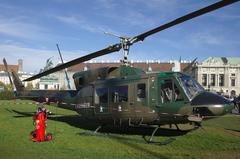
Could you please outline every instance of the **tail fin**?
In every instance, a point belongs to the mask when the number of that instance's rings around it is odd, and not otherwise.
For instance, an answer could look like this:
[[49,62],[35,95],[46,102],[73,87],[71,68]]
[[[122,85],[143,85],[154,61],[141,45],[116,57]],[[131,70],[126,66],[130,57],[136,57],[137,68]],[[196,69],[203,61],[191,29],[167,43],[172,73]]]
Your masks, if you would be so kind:
[[8,69],[8,66],[5,58],[4,57],[3,61],[5,68],[5,70],[8,74],[8,78],[9,76],[10,83],[14,89],[14,93],[16,90],[17,92],[24,91],[25,89],[25,88],[16,72],[15,73],[12,69],[11,71],[13,80],[13,83]]

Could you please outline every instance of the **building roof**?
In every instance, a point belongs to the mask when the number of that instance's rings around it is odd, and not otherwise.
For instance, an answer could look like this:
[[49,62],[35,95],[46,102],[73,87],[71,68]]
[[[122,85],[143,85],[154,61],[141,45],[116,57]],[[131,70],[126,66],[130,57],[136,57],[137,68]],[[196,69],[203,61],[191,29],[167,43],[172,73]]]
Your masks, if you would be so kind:
[[240,57],[228,57],[227,59],[229,64],[235,65],[240,64]]
[[[9,65],[8,63],[8,68],[9,70],[13,70],[14,72],[18,72],[19,68],[19,66],[17,65]],[[3,64],[0,64],[0,71],[5,71],[5,68]]]
[[201,63],[212,63],[224,65],[240,65],[240,57],[210,57],[208,58]]
[[[175,65],[172,63],[132,63],[132,64],[134,67],[143,69],[144,71],[148,71],[150,67],[153,72],[172,72],[172,67]],[[81,63],[74,66],[68,68],[68,71],[73,72],[83,71],[85,67],[88,69],[94,69],[102,67],[117,67],[121,65],[121,63]],[[181,72],[186,66],[190,63],[181,63]]]

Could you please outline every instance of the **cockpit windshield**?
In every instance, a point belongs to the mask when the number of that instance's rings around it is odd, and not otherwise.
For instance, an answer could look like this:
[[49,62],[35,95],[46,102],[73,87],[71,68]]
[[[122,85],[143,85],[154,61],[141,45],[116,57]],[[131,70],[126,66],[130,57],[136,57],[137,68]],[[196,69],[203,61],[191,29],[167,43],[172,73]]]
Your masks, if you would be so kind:
[[184,74],[180,74],[179,77],[180,80],[179,80],[185,91],[190,100],[192,100],[193,97],[200,92],[204,91],[204,88],[195,80],[189,76],[188,76]]

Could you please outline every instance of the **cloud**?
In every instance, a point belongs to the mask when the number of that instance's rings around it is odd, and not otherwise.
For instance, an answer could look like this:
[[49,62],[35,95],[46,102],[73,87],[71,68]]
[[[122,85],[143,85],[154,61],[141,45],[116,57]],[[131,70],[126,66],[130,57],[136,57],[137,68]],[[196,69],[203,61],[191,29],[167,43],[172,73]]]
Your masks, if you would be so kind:
[[75,15],[71,14],[73,15],[63,16],[53,16],[54,18],[63,23],[71,26],[72,28],[72,26],[76,28],[80,28],[82,29],[90,32],[93,33],[103,34],[105,32],[109,32],[117,34],[119,34],[119,32],[108,27],[104,25],[98,24],[94,23],[96,22],[89,21],[82,17],[78,15]]
[[[57,50],[39,49],[30,48],[18,45],[12,44],[0,44],[0,57],[3,58],[5,57],[9,62],[11,64],[16,64],[17,59],[23,59],[24,61],[24,71],[31,72],[37,72],[45,65],[46,59],[50,57],[54,57],[53,60],[53,61],[56,65],[60,60]],[[63,57],[65,61],[68,61],[83,55],[84,54],[83,51],[75,50],[77,51],[68,51],[62,50]]]
[[[9,64],[15,64],[17,63],[17,59],[23,59],[23,70],[26,72],[33,72],[38,73],[40,69],[44,67],[47,59],[51,57],[53,57],[52,59],[54,64],[56,64],[60,62],[60,58],[58,53],[57,50],[43,49],[35,48],[31,48],[24,46],[16,44],[0,44],[0,61],[2,61],[1,57],[2,58],[6,58]],[[74,50],[61,50],[61,52],[63,56],[64,61],[69,61],[78,58],[87,54],[91,53],[90,51]],[[122,54],[116,53],[115,54],[111,54],[103,56],[93,59],[93,61],[102,61],[102,60],[106,61],[106,59],[110,60],[111,61],[115,60],[119,60],[122,58]]]
[[215,14],[211,14],[212,17],[215,18],[219,19],[223,21],[236,21],[236,22],[240,20],[240,15],[231,14],[227,13],[219,13]]
[[197,45],[202,45],[206,44],[211,45],[219,45],[223,44],[223,42],[224,38],[223,40],[220,36],[209,34],[211,33],[195,33],[197,34],[193,34],[191,38],[193,43]]
[[83,23],[83,21],[81,17],[80,16],[76,16],[70,15],[72,16],[55,16],[56,19],[64,23],[76,25],[81,25],[79,24]]
[[43,37],[43,33],[46,32],[46,29],[38,25],[27,22],[24,17],[6,18],[4,18],[0,17],[0,34],[2,34],[15,37],[27,39],[31,39]]
[[111,10],[117,7],[118,5],[116,2],[118,1],[110,0],[98,0],[97,3],[98,1],[98,6],[102,6],[100,7],[107,9],[111,9]]

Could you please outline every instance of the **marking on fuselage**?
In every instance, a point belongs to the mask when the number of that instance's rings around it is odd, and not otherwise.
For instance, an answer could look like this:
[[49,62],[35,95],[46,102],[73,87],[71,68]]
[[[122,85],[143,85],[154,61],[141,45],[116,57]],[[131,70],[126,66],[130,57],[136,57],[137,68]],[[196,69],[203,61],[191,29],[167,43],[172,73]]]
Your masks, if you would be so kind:
[[168,115],[168,113],[159,113],[163,115]]

